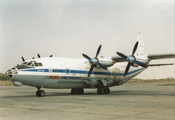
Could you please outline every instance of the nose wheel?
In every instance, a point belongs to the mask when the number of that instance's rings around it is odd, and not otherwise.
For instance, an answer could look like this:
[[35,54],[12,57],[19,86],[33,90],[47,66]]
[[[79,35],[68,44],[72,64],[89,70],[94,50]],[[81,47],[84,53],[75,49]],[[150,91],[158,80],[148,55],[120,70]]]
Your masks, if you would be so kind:
[[43,90],[38,89],[36,92],[36,96],[39,97],[44,97],[45,95],[45,91]]

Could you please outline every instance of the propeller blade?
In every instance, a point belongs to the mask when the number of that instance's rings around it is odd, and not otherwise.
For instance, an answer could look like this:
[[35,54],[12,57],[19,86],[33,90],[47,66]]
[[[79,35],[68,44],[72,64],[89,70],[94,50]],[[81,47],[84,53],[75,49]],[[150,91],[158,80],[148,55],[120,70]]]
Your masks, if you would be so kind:
[[123,54],[119,52],[116,53],[123,58],[127,59],[126,58],[128,57]]
[[53,55],[50,55],[51,58]]
[[40,58],[40,56],[41,55],[37,54],[38,58]]
[[85,54],[82,54],[86,59],[91,60],[91,58]]
[[94,67],[93,65],[92,65],[88,73],[88,79],[91,74]]
[[134,60],[134,62],[140,66],[145,67],[143,68],[147,68],[147,66],[144,66],[146,65],[138,61]]
[[97,62],[98,65],[102,68],[106,70],[108,69],[103,65],[101,63]]
[[23,56],[21,56],[21,57],[23,61],[24,63],[25,61],[25,60]]
[[130,67],[130,63],[128,63],[124,74],[124,78],[126,76],[128,72]]
[[132,57],[137,49],[138,45],[138,40],[135,45],[133,50],[132,55]]
[[96,58],[97,58],[98,55],[101,49],[101,45],[100,45],[97,51],[95,59]]

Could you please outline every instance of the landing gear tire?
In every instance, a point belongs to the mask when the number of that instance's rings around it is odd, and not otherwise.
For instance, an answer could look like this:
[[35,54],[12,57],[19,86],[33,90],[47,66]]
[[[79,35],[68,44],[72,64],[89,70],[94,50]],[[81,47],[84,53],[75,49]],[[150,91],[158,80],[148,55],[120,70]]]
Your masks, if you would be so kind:
[[105,87],[105,94],[110,94],[110,89],[107,87]]
[[40,90],[36,91],[36,96],[39,97],[44,97],[45,95],[45,91],[43,90]]
[[110,89],[107,87],[100,87],[97,89],[97,93],[100,94],[110,94]]
[[104,87],[100,87],[97,89],[97,93],[100,94],[104,94],[105,92],[105,91]]
[[84,89],[82,88],[72,88],[71,90],[71,94],[83,94],[84,93]]

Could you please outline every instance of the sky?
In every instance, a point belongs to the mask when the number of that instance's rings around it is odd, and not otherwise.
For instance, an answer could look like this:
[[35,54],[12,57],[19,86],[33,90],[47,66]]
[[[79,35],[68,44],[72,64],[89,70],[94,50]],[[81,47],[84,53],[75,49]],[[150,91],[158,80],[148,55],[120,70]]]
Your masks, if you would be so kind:
[[[175,46],[174,33],[174,0],[41,0],[1,0],[0,3],[0,73],[5,73],[8,69],[22,63],[21,55],[27,60],[37,56],[37,52],[42,56],[49,56],[52,54],[56,57],[79,58],[83,58],[81,53],[94,57],[100,44],[103,46],[99,55],[108,56],[115,56],[117,51],[127,54],[131,54],[139,32],[143,35],[145,44],[145,54],[151,54],[174,53],[175,51],[174,44]],[[165,66],[161,67],[150,67],[135,78],[152,79],[174,77],[174,66]],[[152,63],[174,63],[174,59],[166,59],[162,60],[156,60],[150,62]]]

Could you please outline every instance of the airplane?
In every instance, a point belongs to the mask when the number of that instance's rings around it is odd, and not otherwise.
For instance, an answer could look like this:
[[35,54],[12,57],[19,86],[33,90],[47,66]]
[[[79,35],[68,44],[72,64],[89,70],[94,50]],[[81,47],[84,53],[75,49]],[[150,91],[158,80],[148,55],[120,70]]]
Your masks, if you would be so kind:
[[34,58],[25,61],[24,57],[22,57],[23,63],[8,70],[6,74],[11,80],[14,86],[20,86],[25,85],[35,87],[37,88],[36,95],[38,97],[44,97],[45,93],[44,88],[59,89],[71,89],[71,94],[84,94],[84,89],[93,88],[97,88],[97,94],[110,94],[110,90],[109,87],[117,86],[121,85],[125,83],[149,67],[156,66],[173,65],[173,63],[163,64],[149,64],[150,61],[153,60],[169,58],[175,58],[175,53],[165,54],[151,54],[145,55],[144,50],[144,43],[143,36],[139,33],[137,38],[137,42],[136,42],[131,55],[126,55],[120,52],[116,52],[117,55],[111,57],[107,57],[103,56],[98,57],[102,46],[100,45],[96,53],[95,57],[90,57],[86,54],[82,54],[83,57],[74,59],[70,58],[54,57],[52,55],[48,57],[42,57],[38,54],[38,58]]

